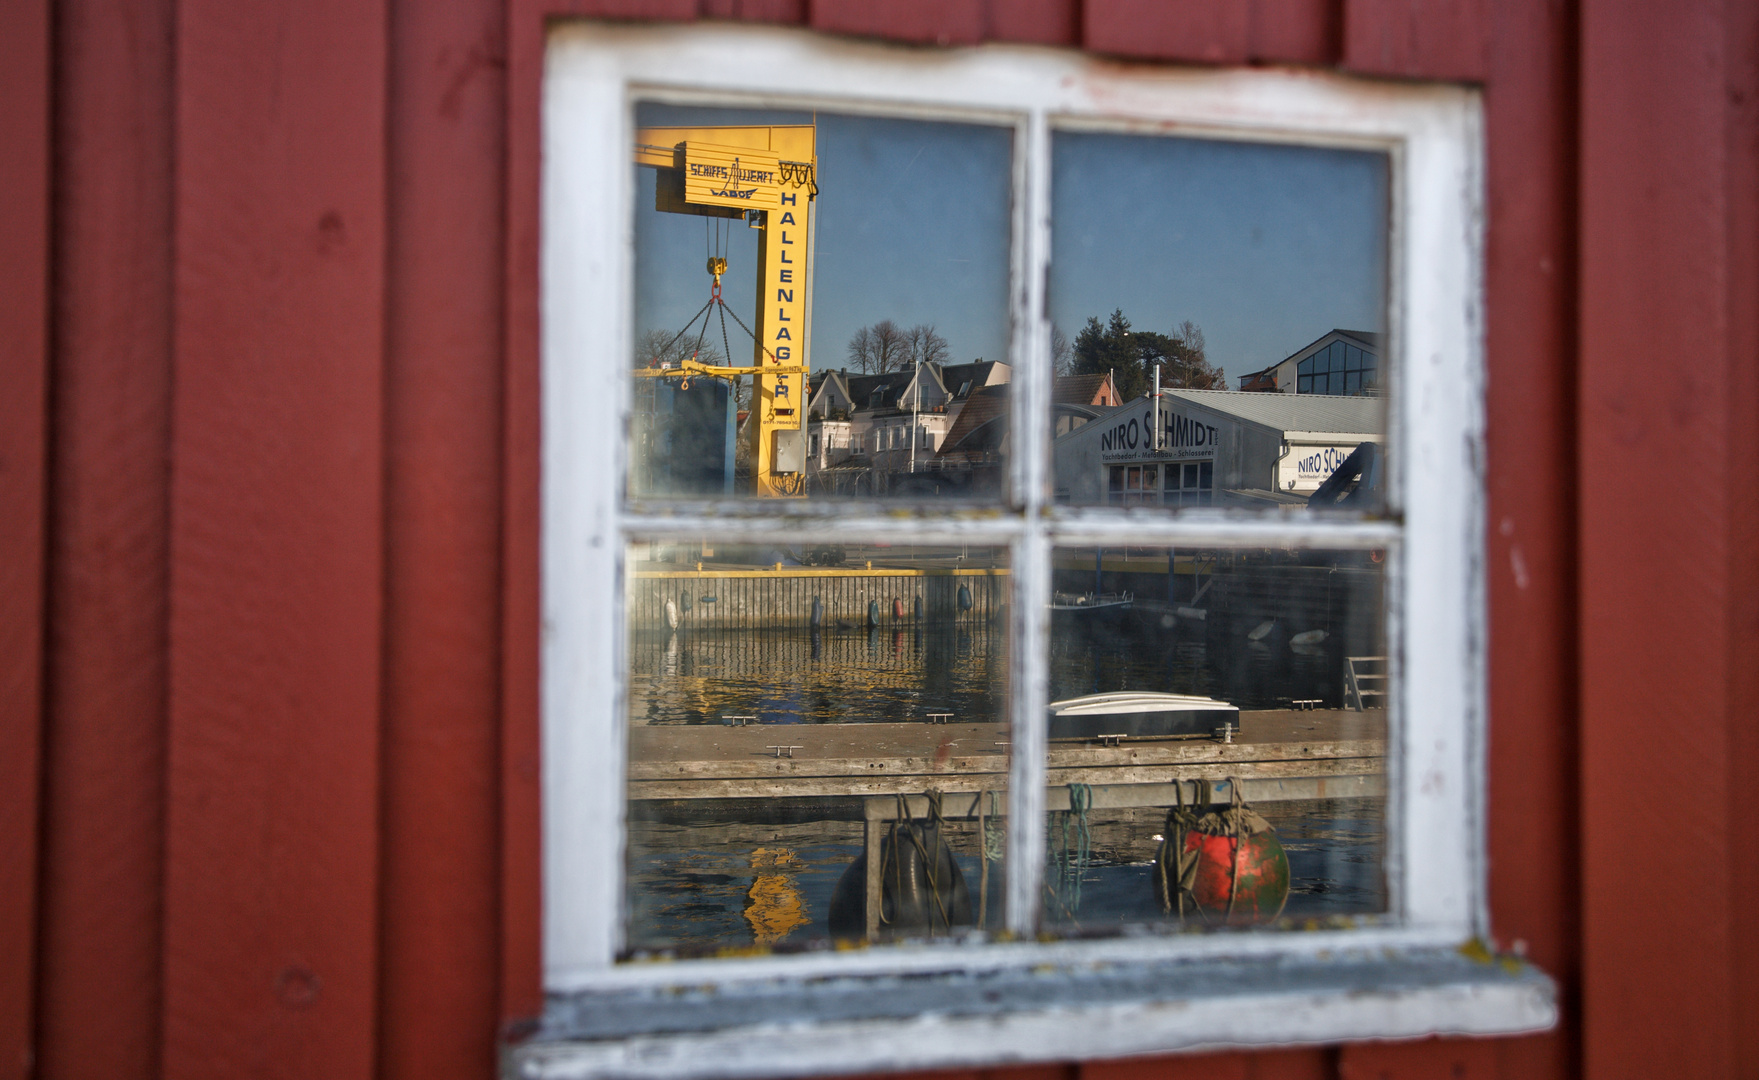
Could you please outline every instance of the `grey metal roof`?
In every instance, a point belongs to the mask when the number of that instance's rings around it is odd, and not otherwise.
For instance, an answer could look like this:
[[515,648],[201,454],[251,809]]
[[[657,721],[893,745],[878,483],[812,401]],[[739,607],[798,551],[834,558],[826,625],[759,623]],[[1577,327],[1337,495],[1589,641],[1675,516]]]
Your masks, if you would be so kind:
[[1189,401],[1228,415],[1284,431],[1304,431],[1361,434],[1379,434],[1385,431],[1384,399],[1378,397],[1175,389],[1163,389],[1164,394]]

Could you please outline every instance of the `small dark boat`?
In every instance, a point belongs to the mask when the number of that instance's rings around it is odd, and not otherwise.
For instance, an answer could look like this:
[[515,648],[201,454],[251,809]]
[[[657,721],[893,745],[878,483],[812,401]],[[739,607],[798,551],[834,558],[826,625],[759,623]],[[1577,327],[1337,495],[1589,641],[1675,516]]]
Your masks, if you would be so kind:
[[1240,710],[1234,705],[1208,697],[1143,691],[1125,691],[1084,696],[1051,703],[1049,707],[1049,737],[1053,739],[1087,739],[1116,735],[1143,737],[1186,735],[1212,735],[1226,723],[1238,730]]

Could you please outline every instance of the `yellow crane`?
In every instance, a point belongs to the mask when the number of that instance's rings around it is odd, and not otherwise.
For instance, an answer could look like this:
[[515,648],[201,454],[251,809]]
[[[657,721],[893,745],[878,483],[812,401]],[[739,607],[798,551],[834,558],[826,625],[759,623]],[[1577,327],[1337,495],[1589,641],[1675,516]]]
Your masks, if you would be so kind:
[[[811,202],[816,195],[816,128],[811,125],[655,127],[637,129],[634,152],[635,164],[657,169],[656,211],[741,219],[759,230],[755,326],[745,328],[755,342],[750,366],[700,364],[692,357],[669,367],[636,368],[635,375],[646,377],[701,376],[733,380],[750,375],[754,381],[745,433],[753,496],[794,498],[804,494],[804,427],[809,359],[807,319],[812,233]],[[730,314],[720,297],[720,278],[727,270],[725,258],[710,257],[707,269],[713,279],[707,312],[716,305]]]

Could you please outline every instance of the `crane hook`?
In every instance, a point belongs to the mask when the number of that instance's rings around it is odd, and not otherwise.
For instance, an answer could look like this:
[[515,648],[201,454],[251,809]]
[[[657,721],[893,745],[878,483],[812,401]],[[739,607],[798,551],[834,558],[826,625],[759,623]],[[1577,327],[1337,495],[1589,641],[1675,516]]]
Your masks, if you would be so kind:
[[707,270],[714,277],[711,289],[711,302],[718,302],[721,298],[721,278],[727,269],[727,261],[724,257],[714,256],[707,259]]

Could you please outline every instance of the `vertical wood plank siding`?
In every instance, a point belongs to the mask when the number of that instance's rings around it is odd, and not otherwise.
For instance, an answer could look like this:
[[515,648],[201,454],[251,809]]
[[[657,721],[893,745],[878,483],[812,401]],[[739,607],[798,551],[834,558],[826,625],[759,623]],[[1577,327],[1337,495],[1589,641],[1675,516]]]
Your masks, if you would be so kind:
[[1490,45],[1489,0],[1343,0],[1343,66],[1363,74],[1476,82],[1484,80]]
[[179,1079],[296,1076],[362,1080],[375,1072],[378,1039],[379,761],[382,718],[385,224],[387,9],[382,3],[330,0],[293,6],[189,0],[177,4],[174,401],[172,454],[169,765],[166,838],[164,1072]]
[[885,4],[875,4],[868,0],[813,0],[810,4],[810,25],[819,30],[833,33],[879,37],[902,41],[943,45],[977,44],[986,38],[986,9],[991,5],[981,0],[892,0]]
[[0,9],[6,29],[0,40],[0,184],[0,414],[0,710],[0,897],[0,1076],[29,1076],[33,1058],[34,980],[38,954],[39,783],[42,748],[49,370],[51,128],[51,7],[42,0],[8,0]]
[[1340,11],[1336,0],[1246,0],[1228,5],[1191,2],[1164,3],[1157,0],[1090,0],[1083,6],[1086,46],[1097,51],[1135,58],[1213,63],[1262,63],[1333,64],[1338,57]]
[[499,0],[439,4],[395,0],[391,7],[388,191],[386,274],[385,587],[379,1076],[417,1080],[465,1071],[490,1076],[496,1056],[499,966],[497,924],[500,916],[499,709],[502,384],[504,175],[494,164],[505,157],[504,24]]
[[48,697],[40,932],[46,963],[38,980],[37,1073],[41,1077],[153,1076],[159,1065],[168,587],[172,290],[172,4],[158,0],[67,0],[58,11],[57,172],[53,512]]
[[1571,367],[1558,360],[1576,355],[1576,62],[1574,13],[1566,6],[1498,0],[1490,6],[1499,46],[1489,54],[1486,85],[1489,230],[1486,257],[1488,403],[1487,408],[1487,589],[1493,629],[1489,661],[1489,897],[1493,927],[1506,948],[1518,940],[1558,982],[1565,1023],[1557,1033],[1497,1043],[1502,1077],[1571,1075],[1579,987],[1577,716],[1576,616],[1574,411],[1578,394]]
[[[1549,1036],[1204,1055],[991,1072],[1018,1080],[1488,1076],[1733,1075],[1759,1056],[1758,922],[1744,913],[1759,884],[1759,830],[1741,827],[1739,797],[1758,768],[1757,488],[1742,467],[1759,425],[1759,3],[1634,8],[1502,0],[1256,0],[1230,5],[1124,0],[909,0],[474,0],[452,5],[7,0],[0,170],[0,666],[0,1075],[22,1077],[487,1077],[498,1037],[539,1011],[537,118],[547,18],[745,19],[911,43],[1068,45],[1135,62],[1311,64],[1380,77],[1481,81],[1487,107],[1490,649],[1490,911],[1503,946],[1518,940],[1562,985],[1565,1027]],[[831,619],[863,625],[876,582],[771,573],[713,585],[729,607],[694,605],[694,624],[803,625],[816,588]],[[1690,904],[1666,904],[1641,888],[1661,859],[1695,868]],[[637,578],[633,624],[656,626],[680,579]],[[1001,578],[974,592],[972,619],[991,617],[1007,595]],[[950,604],[947,579],[923,578],[931,613]],[[1658,789],[1691,792],[1666,814],[1643,801]]]
[[[1759,4],[1748,3],[1724,9],[1725,131],[1729,155],[1725,176],[1730,201],[1724,236],[1729,249],[1727,282],[1729,379],[1727,401],[1733,446],[1749,445],[1759,430]],[[1740,813],[1759,767],[1759,725],[1752,722],[1751,702],[1759,701],[1759,618],[1754,617],[1751,599],[1759,595],[1759,562],[1750,555],[1759,538],[1759,485],[1749,483],[1744,469],[1736,467],[1726,473],[1730,509],[1729,590],[1723,599],[1731,677],[1724,717],[1730,728],[1730,745],[1725,767],[1730,812]],[[1731,831],[1729,915],[1734,946],[1727,960],[1735,975],[1733,1059],[1746,1067],[1759,1060],[1759,1026],[1738,1018],[1759,1016],[1759,982],[1747,974],[1759,968],[1759,921],[1748,917],[1752,897],[1759,895],[1759,832],[1738,827]]]
[[[1753,897],[1738,893],[1740,859],[1750,859],[1753,700],[1736,695],[1751,686],[1753,622],[1751,480],[1746,453],[1755,433],[1752,264],[1753,169],[1751,5],[1692,2],[1657,8],[1586,5],[1582,27],[1580,446],[1580,548],[1582,647],[1583,950],[1584,1066],[1589,1075],[1750,1075],[1754,1063],[1736,1055],[1754,1016],[1737,1012],[1753,974],[1737,964]],[[1662,851],[1670,864],[1691,868],[1691,906],[1658,934],[1656,904],[1630,885]],[[1675,785],[1688,796],[1689,820],[1639,813],[1632,792]],[[1639,612],[1616,579],[1640,560],[1653,567],[1643,591],[1666,601]],[[1634,751],[1659,717],[1691,718],[1653,748]],[[1650,677],[1668,669],[1688,674],[1673,681]]]

